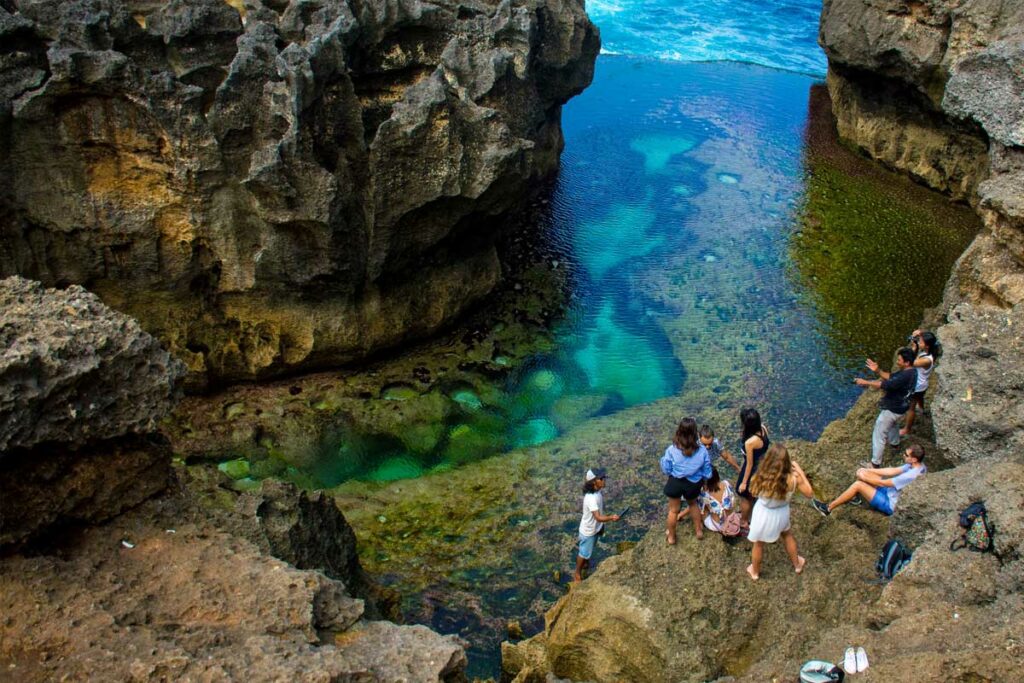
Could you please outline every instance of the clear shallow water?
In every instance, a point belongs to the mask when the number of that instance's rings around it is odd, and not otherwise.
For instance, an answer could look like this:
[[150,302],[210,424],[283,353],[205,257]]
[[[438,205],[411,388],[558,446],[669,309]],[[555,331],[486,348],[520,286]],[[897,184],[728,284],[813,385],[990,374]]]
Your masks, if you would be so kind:
[[727,2],[716,0],[587,0],[587,13],[601,30],[603,52],[673,61],[738,61],[808,74],[823,75],[827,66],[825,58],[816,42],[821,5],[821,0],[734,0]]
[[[816,43],[818,3],[622,2],[588,2],[588,9],[602,30],[606,54],[599,59],[594,85],[563,108],[566,149],[541,227],[552,245],[547,257],[573,275],[568,307],[548,331],[553,345],[490,387],[443,386],[428,400],[406,387],[387,388],[384,399],[399,404],[440,399],[456,405],[444,414],[443,435],[427,435],[432,448],[414,448],[414,440],[347,440],[319,478],[323,486],[351,478],[378,481],[412,478],[515,448],[543,443],[596,416],[654,402],[646,411],[674,414],[681,404],[733,417],[739,405],[758,405],[779,435],[815,437],[828,422],[843,414],[859,393],[849,382],[867,355],[889,354],[923,308],[899,287],[875,287],[869,302],[829,276],[833,255],[843,250],[845,282],[876,272],[857,261],[858,248],[835,238],[844,228],[849,177],[862,171],[842,169],[816,176],[807,154],[810,89],[825,65]],[[360,533],[363,561],[374,575],[387,577],[406,597],[408,618],[470,641],[470,676],[497,676],[506,620],[519,618],[531,633],[562,588],[552,580],[552,569],[569,570],[578,515],[575,489],[567,494],[558,483],[571,466],[572,477],[595,451],[624,479],[615,502],[633,505],[638,535],[660,514],[661,498],[650,461],[631,461],[630,449],[578,430],[552,448],[566,467],[522,476],[526,486],[494,508],[487,499],[460,498],[468,512],[459,520],[397,522],[421,513],[426,520],[444,519],[445,511],[430,507],[451,494],[449,477],[426,477],[382,489],[403,491],[394,503],[367,504],[375,487],[357,484],[355,519],[366,509]],[[872,262],[910,266],[885,245],[906,243],[905,209],[879,191],[888,179],[874,179],[854,198],[878,209],[858,225],[856,238],[874,242]],[[936,301],[962,235],[922,263],[934,265]],[[903,318],[866,321],[879,327],[866,334],[860,318],[848,312],[863,305],[870,309],[901,307]],[[808,206],[824,213],[838,206],[838,221],[816,217],[817,230],[804,230]],[[940,220],[933,206],[914,225],[920,235]],[[452,481],[472,482],[472,467],[450,475]],[[735,424],[720,424],[722,438],[732,440]],[[876,231],[876,217],[890,227]]]

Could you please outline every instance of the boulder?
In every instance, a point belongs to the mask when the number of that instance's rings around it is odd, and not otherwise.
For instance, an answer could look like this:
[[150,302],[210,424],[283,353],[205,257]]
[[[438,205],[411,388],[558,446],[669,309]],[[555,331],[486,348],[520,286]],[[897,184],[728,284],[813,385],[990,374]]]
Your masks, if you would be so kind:
[[75,285],[63,291],[44,289],[40,284],[12,276],[0,282],[0,339],[4,348],[0,355],[0,491],[0,546],[23,542],[63,524],[103,521],[161,491],[169,482],[171,454],[168,441],[156,433],[157,422],[169,412],[180,394],[177,382],[185,369],[132,319],[108,308],[95,296]]
[[136,317],[188,364],[190,385],[259,378],[350,361],[435,331],[492,289],[501,274],[494,247],[500,214],[522,205],[533,187],[556,171],[561,147],[560,106],[590,83],[600,40],[578,0],[437,3],[372,1],[355,5],[338,0],[155,2],[84,0],[64,3],[18,0],[0,5],[0,237],[0,275],[21,274],[51,285],[84,284],[113,306]]
[[0,282],[0,415],[0,461],[15,450],[26,450],[45,443],[80,445],[130,434],[143,434],[155,431],[158,420],[169,413],[180,393],[176,384],[184,369],[135,320],[111,310],[94,295],[75,285],[65,290],[46,289],[38,283],[13,276]]

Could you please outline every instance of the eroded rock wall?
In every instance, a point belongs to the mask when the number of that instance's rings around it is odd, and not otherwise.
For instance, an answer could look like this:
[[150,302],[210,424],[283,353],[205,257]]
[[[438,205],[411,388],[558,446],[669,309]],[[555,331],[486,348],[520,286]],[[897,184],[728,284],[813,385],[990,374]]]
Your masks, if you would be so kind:
[[498,215],[520,204],[536,181],[556,170],[561,147],[560,106],[589,83],[600,40],[577,0],[452,2],[207,0],[183,2],[13,0],[0,5],[0,274],[21,274],[51,285],[84,284],[110,304],[137,317],[188,363],[192,382],[241,380],[343,362],[436,330],[490,290],[500,273],[492,244]]
[[1024,66],[1024,5],[1014,0],[928,0],[910,3],[894,0],[831,0],[824,3],[819,40],[829,59],[828,82],[840,136],[858,146],[876,159],[936,189],[976,206],[986,227],[962,257],[946,294],[947,307],[962,300],[1008,307],[1024,300]]

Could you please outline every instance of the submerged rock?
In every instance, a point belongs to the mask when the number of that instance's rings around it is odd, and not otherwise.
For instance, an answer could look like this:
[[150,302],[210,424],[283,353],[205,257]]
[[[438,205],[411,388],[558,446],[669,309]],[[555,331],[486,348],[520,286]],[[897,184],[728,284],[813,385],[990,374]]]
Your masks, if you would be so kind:
[[562,142],[560,106],[590,83],[600,41],[580,2],[435,4],[413,0],[398,8],[382,0],[355,5],[340,0],[226,3],[221,1],[129,3],[100,0],[74,3],[14,2],[0,6],[0,230],[0,274],[23,274],[51,285],[86,283],[109,304],[136,317],[188,363],[192,384],[257,378],[343,362],[434,332],[495,286],[500,270],[493,246],[493,217],[523,204],[535,183],[556,171]]

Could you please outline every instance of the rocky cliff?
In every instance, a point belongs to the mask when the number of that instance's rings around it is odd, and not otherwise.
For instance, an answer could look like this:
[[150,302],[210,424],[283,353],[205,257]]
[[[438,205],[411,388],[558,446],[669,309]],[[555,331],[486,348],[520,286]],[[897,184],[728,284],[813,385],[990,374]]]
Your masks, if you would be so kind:
[[63,291],[46,290],[38,284],[14,276],[0,282],[0,434],[0,546],[24,541],[68,522],[95,522],[105,520],[157,493],[167,485],[170,468],[170,447],[157,430],[157,421],[169,412],[180,393],[177,382],[185,370],[137,322],[106,307],[93,295],[76,286]]
[[0,10],[0,274],[21,274],[51,285],[84,284],[111,305],[135,316],[187,363],[192,383],[249,379],[342,362],[435,330],[490,290],[500,275],[493,243],[498,215],[520,204],[535,183],[555,171],[561,146],[560,105],[589,83],[600,40],[577,0],[463,2],[298,0],[278,1],[4,0]]
[[184,368],[131,318],[111,310],[78,286],[55,291],[16,277],[0,282],[0,450],[0,678],[19,681],[78,680],[148,680],[463,681],[466,658],[461,641],[420,627],[373,620],[393,614],[396,598],[366,577],[357,559],[354,532],[332,499],[320,493],[299,492],[293,485],[269,482],[243,495],[227,488],[228,478],[213,468],[172,469],[170,447],[156,425],[175,402]]
[[[677,547],[665,547],[662,529],[654,529],[635,549],[610,560],[548,612],[543,632],[517,645],[503,645],[504,671],[516,681],[544,681],[548,676],[594,681],[747,681],[792,680],[805,659],[841,660],[844,647],[863,644],[872,659],[863,681],[1017,681],[1024,652],[1021,614],[1024,564],[1021,560],[1024,482],[1021,358],[1024,299],[1024,4],[1011,0],[923,0],[825,0],[819,40],[829,56],[828,83],[840,135],[881,162],[976,208],[985,223],[982,231],[959,260],[947,286],[942,306],[929,321],[947,350],[934,375],[931,420],[917,426],[929,452],[929,474],[904,493],[893,518],[849,506],[826,520],[804,505],[794,509],[794,528],[809,569],[797,578],[778,547],[757,585],[744,576],[748,546],[730,547],[713,538],[700,543],[685,533]],[[865,396],[844,419],[831,424],[816,444],[791,444],[822,497],[834,497],[849,480],[872,430],[875,396]],[[991,555],[949,551],[949,542],[959,534],[956,512],[977,499],[987,503],[1002,561]],[[885,587],[871,586],[874,558],[885,539],[895,535],[915,550],[912,563]]]
[[831,0],[824,3],[819,40],[829,59],[828,82],[840,135],[876,159],[936,189],[976,206],[987,227],[961,259],[947,294],[947,306],[961,299],[1008,307],[1024,300],[1024,53],[1024,5],[1014,0],[932,0],[910,3],[894,0]]

